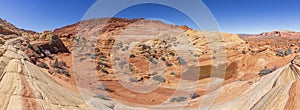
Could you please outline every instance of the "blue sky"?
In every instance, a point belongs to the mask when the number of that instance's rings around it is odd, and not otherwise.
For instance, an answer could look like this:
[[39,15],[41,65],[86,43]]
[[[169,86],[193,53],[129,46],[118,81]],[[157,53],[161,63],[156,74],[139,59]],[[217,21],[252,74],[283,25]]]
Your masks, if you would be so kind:
[[[214,16],[220,27],[220,30],[224,32],[235,33],[259,33],[267,31],[280,30],[285,30],[300,31],[300,13],[299,0],[202,0],[208,7]],[[85,13],[97,0],[2,0],[0,4],[0,18],[5,19],[18,27],[32,30],[40,32],[44,30],[52,30],[67,25],[75,23],[81,20]],[[154,18],[165,19],[165,22],[173,23],[179,25],[187,25],[193,28],[197,28],[188,17],[176,10],[167,7],[156,5],[141,5],[129,8],[119,13],[116,17],[129,18]]]

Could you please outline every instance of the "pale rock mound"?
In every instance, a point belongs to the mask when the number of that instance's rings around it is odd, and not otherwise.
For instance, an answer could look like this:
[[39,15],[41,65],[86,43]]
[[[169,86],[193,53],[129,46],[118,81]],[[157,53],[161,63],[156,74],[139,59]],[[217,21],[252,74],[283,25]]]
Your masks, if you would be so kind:
[[65,88],[52,79],[49,75],[36,66],[29,62],[27,55],[22,51],[21,51],[17,45],[13,46],[9,44],[15,42],[19,39],[11,39],[6,41],[6,45],[1,46],[1,53],[5,53],[0,56],[0,98],[1,100],[0,105],[0,109],[17,110],[23,109],[27,110],[38,109],[54,109],[52,110],[67,109],[71,110],[78,109],[89,109],[88,107],[78,93]]

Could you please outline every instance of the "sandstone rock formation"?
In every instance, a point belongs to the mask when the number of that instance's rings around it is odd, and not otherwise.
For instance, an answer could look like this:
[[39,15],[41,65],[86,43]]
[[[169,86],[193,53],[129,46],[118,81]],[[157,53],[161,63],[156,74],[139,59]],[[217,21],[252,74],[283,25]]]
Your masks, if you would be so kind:
[[35,109],[71,109],[69,110],[78,109],[88,109],[88,107],[77,92],[73,90],[68,89],[57,82],[48,74],[35,65],[31,63],[29,58],[25,52],[21,50],[18,44],[11,45],[11,43],[16,42],[16,40],[22,40],[22,38],[16,38],[14,39],[9,39],[6,45],[1,46],[1,50],[4,54],[0,56],[1,67],[0,68],[0,97],[1,99],[0,108],[3,109],[13,110],[20,109],[30,110]]
[[[46,31],[42,33],[38,33],[20,29],[5,21],[0,19],[0,100],[0,109],[55,109],[79,109],[114,109],[118,110],[131,109],[141,110],[152,109],[171,109],[186,108],[193,109],[197,108],[242,110],[246,109],[299,109],[299,94],[297,90],[299,86],[300,57],[298,53],[298,37],[296,32],[280,31],[265,33],[252,37],[248,35],[242,39],[236,34],[213,32],[197,31],[184,26],[168,25],[160,21],[139,19],[107,18],[87,20],[51,31]],[[136,85],[142,85],[153,84],[159,87],[148,93],[128,90],[123,84]],[[135,85],[140,90],[145,91],[153,89]],[[269,70],[271,71],[260,76],[261,70]],[[217,70],[217,74],[213,74],[212,70]],[[224,69],[224,75],[219,73]],[[201,99],[216,99],[211,101]],[[214,85],[212,89],[206,87]],[[281,44],[277,43],[282,40]]]

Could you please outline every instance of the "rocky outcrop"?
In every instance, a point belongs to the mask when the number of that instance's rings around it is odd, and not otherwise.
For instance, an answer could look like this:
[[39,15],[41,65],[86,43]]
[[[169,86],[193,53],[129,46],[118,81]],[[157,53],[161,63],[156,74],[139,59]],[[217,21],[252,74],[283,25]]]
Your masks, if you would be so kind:
[[32,34],[30,35],[36,34],[36,32],[28,30],[20,29],[16,27],[10,23],[5,20],[4,20],[0,18],[0,34],[9,35],[13,34],[17,35]]
[[259,37],[300,37],[300,33],[299,32],[287,31],[274,31],[272,32],[265,32],[258,35],[256,36]]
[[[0,105],[0,109],[6,109],[10,110],[23,109],[27,110],[38,109],[67,109],[71,110],[78,109],[89,109],[83,100],[77,92],[70,90],[64,87],[51,78],[50,76],[39,68],[28,61],[28,57],[25,52],[19,49],[16,44],[18,39],[11,39],[7,45],[1,46],[1,51],[5,53],[0,56],[0,98],[1,100]],[[13,43],[15,45],[9,45]]]
[[[298,94],[297,90],[294,88],[297,88],[299,77],[298,69],[299,65],[296,65],[295,63],[291,63],[279,69],[268,75],[263,77],[257,81],[253,82],[251,82],[251,85],[247,87],[249,89],[244,89],[244,90],[241,95],[237,96],[234,98],[229,99],[223,102],[221,101],[217,102],[209,109],[216,110],[224,110],[228,109],[235,110],[246,109],[244,110],[253,109],[266,109],[270,110],[277,109],[281,110],[286,108],[295,107],[297,106],[295,106],[298,102],[295,95]],[[232,90],[237,87],[234,85],[239,85],[243,83],[244,82],[236,82],[238,83],[233,83],[220,88],[221,91],[220,96],[227,94],[226,91],[229,87]],[[293,62],[297,62],[299,61],[298,57],[296,57],[293,61]],[[236,91],[231,91],[231,92],[235,93],[239,93]]]

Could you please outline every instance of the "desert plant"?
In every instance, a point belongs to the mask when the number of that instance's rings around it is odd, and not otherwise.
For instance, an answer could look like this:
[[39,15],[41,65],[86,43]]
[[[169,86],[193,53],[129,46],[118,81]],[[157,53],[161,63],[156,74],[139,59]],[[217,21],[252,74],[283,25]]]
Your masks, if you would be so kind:
[[165,82],[165,78],[162,77],[158,75],[155,76],[154,75],[152,79],[156,81],[163,82]]
[[63,69],[66,65],[67,66],[66,62],[62,61],[58,61],[58,59],[55,59],[54,63],[50,65],[53,66],[51,67]]
[[166,66],[170,67],[174,65],[168,62],[164,63],[166,64]]
[[136,57],[133,53],[132,55],[131,53],[130,58],[135,58]]
[[111,98],[109,96],[101,94],[98,94],[94,97],[99,98],[105,100],[111,100]]
[[121,59],[117,57],[113,59],[115,60],[113,61],[119,61]]
[[244,50],[243,49],[242,54],[246,54],[246,51]]
[[266,68],[260,71],[259,74],[261,76],[263,76],[271,73],[276,70],[276,67],[270,69],[268,68]]
[[216,59],[216,57],[214,56],[212,56],[212,59]]
[[138,82],[138,80],[136,78],[132,77],[128,80],[131,82]]
[[65,69],[62,69],[58,68],[57,67],[56,72],[60,74],[64,74],[65,76],[70,77],[70,76],[69,72]]
[[181,57],[177,57],[177,59],[180,65],[186,65],[188,63]]
[[176,75],[176,73],[174,72],[169,73],[172,75]]
[[159,58],[163,61],[166,61],[166,58],[163,57]]
[[42,62],[38,64],[36,65],[42,68],[49,69],[49,66],[44,62]]
[[4,45],[5,44],[5,40],[4,42],[1,38],[0,41],[0,45]]
[[103,69],[101,69],[101,72],[105,74],[109,74],[109,72],[107,70]]
[[99,59],[107,59],[107,57],[105,56],[99,56]]
[[119,63],[119,67],[123,69],[124,67],[127,63],[126,61],[120,61]]
[[196,93],[192,93],[189,95],[190,99],[194,99],[200,96]]
[[157,64],[157,62],[152,58],[147,59],[153,64]]
[[80,58],[80,62],[83,62],[81,61],[88,59],[86,58]]
[[175,53],[173,52],[168,53],[172,56],[175,56]]
[[170,99],[170,102],[181,102],[186,101],[187,98],[182,96],[178,97],[174,97]]
[[101,61],[98,61],[98,65],[104,66],[106,68],[110,68],[112,67],[107,64]]

